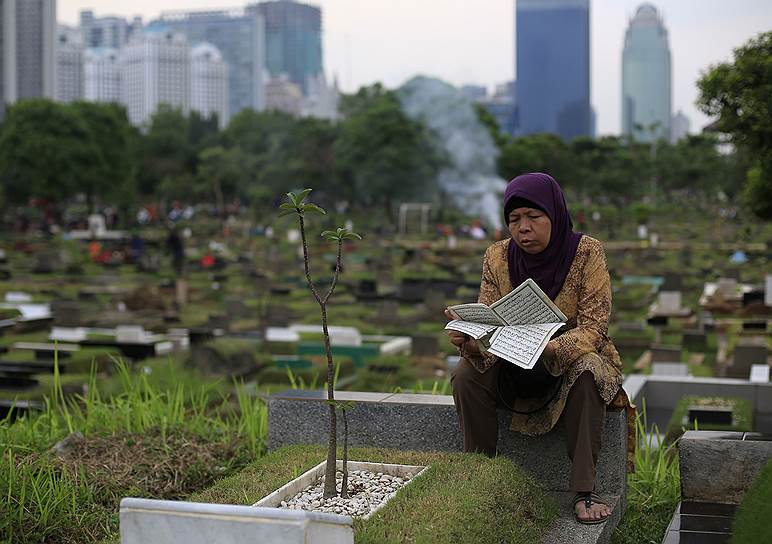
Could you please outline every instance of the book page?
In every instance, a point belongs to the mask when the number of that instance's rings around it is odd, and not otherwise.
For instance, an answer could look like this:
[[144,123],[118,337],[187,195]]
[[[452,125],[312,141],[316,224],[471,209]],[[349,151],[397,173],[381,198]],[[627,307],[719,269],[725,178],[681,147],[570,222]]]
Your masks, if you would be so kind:
[[536,363],[550,338],[563,324],[559,323],[546,323],[542,324],[536,324],[501,327],[493,334],[490,346],[487,351],[525,369],[531,369]]
[[513,325],[547,323],[565,322],[567,319],[557,306],[549,299],[533,280],[529,278],[510,293],[495,303],[491,305],[491,309],[504,320],[507,325]]
[[506,324],[493,310],[484,304],[478,303],[471,303],[448,307],[450,311],[457,319],[481,324],[501,326]]
[[489,325],[464,321],[458,320],[453,320],[445,326],[445,330],[455,330],[466,334],[477,340],[485,336],[497,328],[497,325]]

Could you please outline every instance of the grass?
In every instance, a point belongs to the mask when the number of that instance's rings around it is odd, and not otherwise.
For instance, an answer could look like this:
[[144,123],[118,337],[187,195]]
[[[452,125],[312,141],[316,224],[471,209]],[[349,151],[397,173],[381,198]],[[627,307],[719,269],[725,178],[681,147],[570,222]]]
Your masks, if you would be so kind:
[[[677,453],[674,444],[657,447],[652,437],[647,441],[640,442],[635,454],[636,472],[628,474],[628,506],[625,516],[612,535],[612,544],[660,544],[680,497],[680,471]],[[643,438],[645,430],[649,428],[646,420],[645,404],[636,421],[638,436]],[[660,434],[654,424],[651,428],[653,436]]]
[[770,520],[772,516],[772,460],[769,460],[743,498],[734,518],[732,528],[733,534],[731,544],[752,544],[766,542],[772,542],[772,524]]
[[42,413],[23,417],[12,423],[10,417],[0,423],[0,443],[4,451],[0,468],[0,512],[0,540],[11,543],[22,542],[97,542],[116,533],[118,526],[118,504],[121,497],[129,495],[174,499],[183,498],[193,491],[205,487],[221,476],[235,472],[262,453],[267,430],[267,412],[263,401],[237,386],[235,395],[225,398],[208,385],[192,388],[183,382],[164,390],[153,387],[144,372],[134,373],[118,361],[116,377],[122,387],[110,398],[103,397],[96,384],[96,373],[92,372],[86,394],[65,399],[59,385]]
[[[360,543],[401,543],[405,542],[438,543],[522,543],[538,541],[557,513],[557,506],[546,497],[534,481],[515,465],[503,458],[490,459],[481,455],[426,452],[401,452],[379,449],[351,448],[350,457],[357,460],[432,466],[427,473],[404,489],[381,510],[367,521],[355,519],[355,542]],[[255,461],[238,474],[222,479],[210,488],[190,497],[191,501],[233,504],[252,504],[317,464],[326,457],[324,446],[291,446],[273,452]]]

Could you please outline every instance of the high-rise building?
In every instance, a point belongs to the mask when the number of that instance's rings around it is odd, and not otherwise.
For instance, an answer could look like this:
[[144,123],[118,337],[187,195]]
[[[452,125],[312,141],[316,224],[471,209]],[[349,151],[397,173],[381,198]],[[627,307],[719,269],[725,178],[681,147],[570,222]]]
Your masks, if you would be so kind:
[[57,34],[56,63],[56,100],[66,103],[84,99],[84,51],[81,34],[78,29],[60,25]]
[[247,9],[235,9],[231,10],[190,12],[164,12],[159,19],[150,23],[149,29],[158,30],[169,30],[184,34],[190,43],[206,42],[215,46],[228,66],[229,78],[229,99],[228,110],[230,116],[234,116],[243,109],[250,108],[258,111],[264,109],[265,96],[263,75],[266,56],[264,20],[257,12]]
[[487,87],[479,85],[468,84],[461,86],[460,91],[468,98],[472,101],[475,102],[481,101],[486,99],[488,95]]
[[202,116],[207,118],[217,114],[219,126],[222,128],[226,126],[229,120],[228,111],[228,65],[224,61],[221,54],[217,48],[211,44],[201,43],[192,48],[191,55],[191,110],[199,112]]
[[83,37],[85,48],[96,48],[100,47],[120,49],[126,45],[134,33],[141,32],[142,28],[141,18],[135,17],[130,24],[126,18],[113,16],[96,17],[93,10],[81,10],[80,15],[80,27]]
[[268,71],[274,77],[286,74],[291,82],[300,87],[304,94],[308,94],[310,78],[315,78],[323,72],[322,53],[322,19],[320,7],[300,3],[293,0],[274,0],[248,6],[248,10],[259,12],[265,18],[266,46],[267,58],[266,62]]
[[121,102],[121,69],[119,51],[113,48],[90,48],[85,51],[84,72],[85,88],[84,96],[86,100],[97,102]]
[[671,143],[675,143],[689,135],[690,127],[690,119],[680,110],[671,118],[670,131],[670,139]]
[[302,115],[305,116],[334,121],[339,118],[340,93],[338,84],[337,77],[334,78],[332,85],[328,84],[324,73],[320,73],[317,77],[308,79],[308,90],[304,101]]
[[590,75],[590,9],[589,0],[517,0],[516,11],[516,66],[518,134],[528,134],[546,132],[557,134],[568,141],[579,136],[591,136]]
[[147,32],[139,35],[135,35],[121,51],[121,76],[122,102],[126,105],[129,121],[136,125],[146,123],[162,103],[180,109],[187,114],[190,107],[190,46],[184,35],[171,32]]
[[661,16],[652,4],[641,4],[626,31],[622,62],[622,132],[639,141],[650,142],[661,138],[670,139],[671,103],[671,57],[668,40],[668,33]]
[[0,0],[0,118],[4,117],[5,105],[13,103],[20,99],[39,97],[56,98],[56,0]]

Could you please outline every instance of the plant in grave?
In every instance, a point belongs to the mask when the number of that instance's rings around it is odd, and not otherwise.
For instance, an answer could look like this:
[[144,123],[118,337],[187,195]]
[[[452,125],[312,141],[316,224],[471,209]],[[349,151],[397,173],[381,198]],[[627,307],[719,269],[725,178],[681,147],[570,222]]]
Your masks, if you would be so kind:
[[329,437],[323,496],[326,500],[337,495],[336,484],[337,419],[336,409],[342,409],[346,434],[344,438],[344,477],[341,495],[346,496],[347,474],[347,421],[345,411],[341,404],[335,403],[334,392],[334,365],[328,328],[327,310],[329,301],[336,287],[341,269],[343,241],[350,239],[361,239],[360,235],[340,227],[333,231],[324,231],[320,235],[327,240],[337,244],[336,264],[331,283],[325,294],[321,295],[310,275],[308,244],[305,227],[306,213],[327,214],[322,208],[305,200],[313,189],[308,188],[298,193],[287,193],[287,201],[280,204],[280,216],[296,214],[298,220],[303,251],[305,277],[309,288],[320,308],[324,343],[327,361],[327,399],[329,410]]

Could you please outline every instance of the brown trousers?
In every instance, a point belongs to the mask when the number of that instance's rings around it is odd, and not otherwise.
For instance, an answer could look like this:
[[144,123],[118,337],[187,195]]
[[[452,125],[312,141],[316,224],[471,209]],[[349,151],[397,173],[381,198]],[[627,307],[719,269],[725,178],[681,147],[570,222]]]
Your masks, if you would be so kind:
[[[580,375],[571,388],[561,417],[565,425],[567,452],[572,464],[569,487],[574,492],[588,492],[594,490],[595,472],[605,414],[605,404],[599,394],[592,373],[586,370]],[[461,358],[451,378],[454,400],[464,441],[464,451],[483,453],[491,457],[497,454],[498,425],[497,408],[502,407],[499,400],[497,385],[499,362],[486,372],[481,374],[465,359]]]

